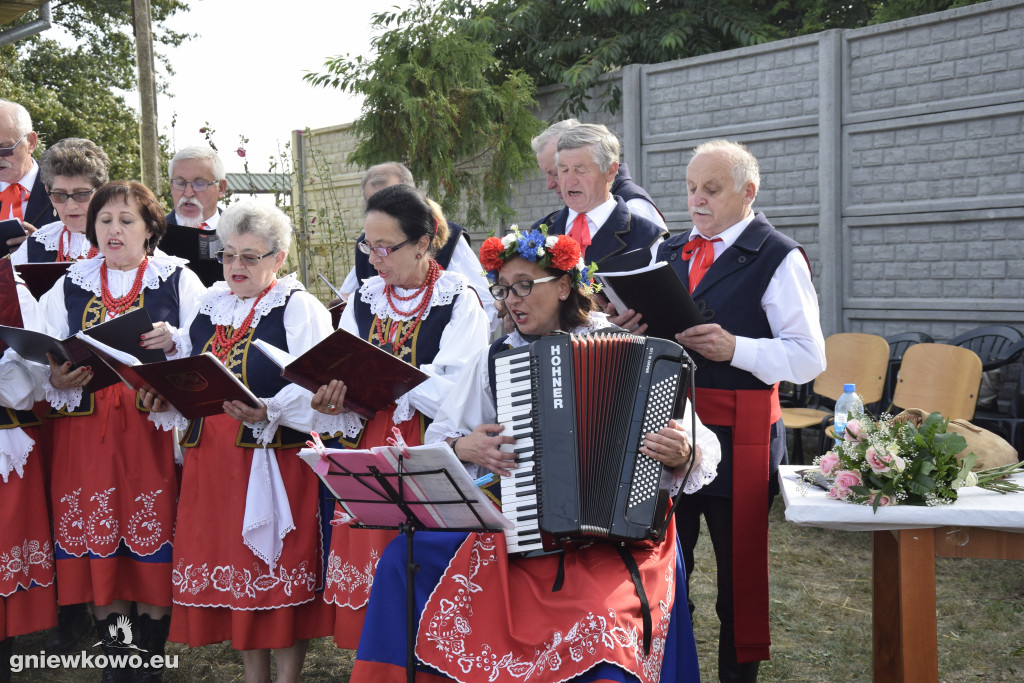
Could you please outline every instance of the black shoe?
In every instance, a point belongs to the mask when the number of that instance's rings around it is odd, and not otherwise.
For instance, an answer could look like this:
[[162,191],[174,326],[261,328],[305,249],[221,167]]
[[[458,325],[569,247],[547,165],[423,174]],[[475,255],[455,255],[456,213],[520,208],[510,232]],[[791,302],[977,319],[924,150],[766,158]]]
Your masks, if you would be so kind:
[[92,619],[86,604],[79,604],[65,605],[58,607],[58,624],[55,630],[46,640],[45,648],[48,653],[68,654],[74,651],[76,647],[91,631],[91,626]]
[[[154,619],[145,614],[141,614],[138,619],[139,631],[138,646],[147,652],[140,653],[144,663],[150,662],[154,656],[159,655],[162,659],[165,654],[165,646],[169,631],[170,614],[158,619]],[[145,666],[135,670],[135,682],[140,683],[161,683],[164,667],[153,668]]]
[[10,658],[13,652],[14,637],[10,637],[0,641],[0,683],[10,683],[11,679]]
[[[106,619],[101,620],[93,618],[100,639],[100,643],[103,653],[108,659],[107,665],[104,669],[101,679],[101,683],[130,683],[134,681],[135,671],[130,667],[111,667],[111,658],[115,657],[119,658],[133,654],[136,651],[124,646],[131,643],[131,627],[129,617],[118,613],[110,613]],[[129,620],[129,624],[127,629],[122,628],[123,620]]]

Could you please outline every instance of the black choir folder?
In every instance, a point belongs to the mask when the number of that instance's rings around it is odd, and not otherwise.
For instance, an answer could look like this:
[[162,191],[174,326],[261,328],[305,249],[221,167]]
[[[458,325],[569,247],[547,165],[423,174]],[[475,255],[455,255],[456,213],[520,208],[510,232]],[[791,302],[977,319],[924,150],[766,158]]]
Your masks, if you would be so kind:
[[646,335],[671,340],[678,333],[704,322],[700,312],[690,295],[686,286],[667,262],[659,262],[643,268],[627,272],[596,272],[595,279],[603,285],[602,293],[614,304],[617,311],[622,312],[630,308],[642,315],[641,322],[648,325]]
[[58,279],[65,274],[73,262],[48,262],[46,263],[32,263],[18,264],[15,268],[28,287],[33,296],[38,299],[51,289]]
[[87,386],[92,392],[117,383],[120,378],[87,343],[88,339],[93,339],[135,357],[139,363],[165,360],[164,352],[154,349],[145,349],[139,346],[141,335],[154,329],[146,309],[139,308],[90,328],[79,334],[60,340],[39,332],[0,325],[0,339],[16,350],[24,359],[48,365],[47,352],[51,353],[59,363],[72,362],[72,369],[86,365],[91,366],[94,376]]
[[239,400],[253,407],[259,407],[262,403],[242,382],[213,355],[208,352],[199,355],[150,363],[142,363],[132,355],[92,339],[82,336],[82,340],[90,345],[94,353],[132,390],[149,389],[189,420],[222,413],[224,401]]
[[20,220],[14,218],[0,221],[0,243],[3,243],[0,247],[0,256],[14,251],[21,246],[19,244],[9,248],[5,243],[10,239],[26,236],[26,232]]
[[369,419],[377,412],[385,408],[413,388],[428,379],[429,375],[378,347],[343,329],[338,329],[298,357],[260,340],[256,340],[255,346],[281,368],[281,377],[314,393],[333,378],[346,383],[347,390],[343,406],[347,409]]

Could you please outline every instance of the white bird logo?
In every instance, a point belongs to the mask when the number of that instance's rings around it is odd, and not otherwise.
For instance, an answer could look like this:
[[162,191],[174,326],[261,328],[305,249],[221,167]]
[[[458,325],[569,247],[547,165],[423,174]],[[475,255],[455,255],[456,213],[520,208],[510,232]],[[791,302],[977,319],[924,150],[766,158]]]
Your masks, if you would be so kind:
[[131,646],[133,637],[130,620],[127,616],[121,615],[114,624],[109,624],[109,634],[113,644],[121,646]]

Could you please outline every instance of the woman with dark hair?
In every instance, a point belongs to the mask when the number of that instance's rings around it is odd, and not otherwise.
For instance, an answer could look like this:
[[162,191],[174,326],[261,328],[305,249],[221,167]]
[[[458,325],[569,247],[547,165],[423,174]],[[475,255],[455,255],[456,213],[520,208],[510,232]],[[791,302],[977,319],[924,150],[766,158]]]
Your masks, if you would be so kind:
[[[539,557],[509,558],[503,533],[417,532],[414,537],[414,597],[420,618],[416,644],[405,643],[400,625],[405,620],[408,585],[405,579],[406,539],[397,539],[388,546],[378,565],[378,581],[370,602],[351,681],[404,681],[407,646],[415,648],[423,680],[512,683],[533,674],[540,680],[675,682],[700,679],[687,608],[674,526],[670,521],[666,538],[660,543],[635,543],[628,547],[649,600],[652,621],[649,653],[643,647],[644,628],[640,601],[623,559],[611,543],[596,543]],[[602,314],[592,313],[590,269],[583,264],[578,243],[567,235],[551,236],[537,230],[485,240],[479,256],[492,281],[491,294],[506,305],[517,329],[471,359],[426,436],[427,442],[446,440],[473,476],[490,473],[507,477],[514,471],[516,454],[499,448],[514,441],[497,422],[493,368],[493,355],[558,331],[586,334],[608,325]],[[695,446],[683,425],[690,425],[692,410],[688,405],[685,414],[658,432],[647,435],[640,452],[662,462],[673,474],[673,486],[691,494],[715,477],[719,453],[718,441],[698,420]]]
[[[339,326],[382,348],[430,375],[429,379],[399,398],[396,404],[365,423],[354,413],[343,412],[345,386],[334,380],[315,395],[312,406],[323,415],[315,424],[319,432],[340,435],[340,447],[363,448],[385,445],[396,426],[408,446],[422,444],[423,433],[453,388],[453,381],[467,359],[488,344],[488,319],[464,275],[442,270],[431,255],[447,240],[447,225],[439,208],[410,186],[394,185],[376,192],[368,201],[364,226],[365,239],[357,245],[377,271],[377,275],[364,281],[344,312]],[[338,525],[332,528],[324,599],[336,607],[334,639],[341,648],[356,649],[377,557],[396,532],[355,529]]]
[[[109,634],[124,632],[134,602],[140,619],[134,643],[152,654],[162,653],[168,627],[171,602],[171,544],[179,485],[172,435],[156,430],[133,392],[120,383],[92,392],[88,385],[94,374],[88,366],[70,370],[70,363],[57,364],[51,356],[50,375],[43,385],[53,418],[51,493],[58,578],[58,600],[61,604],[92,603],[93,615],[106,649],[117,652]],[[115,181],[98,188],[89,206],[85,234],[100,256],[76,262],[40,301],[52,337],[63,338],[141,307],[146,310],[155,327],[138,341],[141,347],[161,350],[173,358],[180,352],[189,321],[196,315],[203,286],[180,258],[151,254],[166,228],[162,209],[151,191],[138,182]]]
[[102,148],[89,140],[80,138],[66,138],[51,146],[43,155],[39,162],[41,179],[59,219],[39,228],[10,256],[14,264],[50,262],[66,262],[94,256],[99,252],[85,235],[89,205],[97,188],[107,182],[110,163],[107,155]]

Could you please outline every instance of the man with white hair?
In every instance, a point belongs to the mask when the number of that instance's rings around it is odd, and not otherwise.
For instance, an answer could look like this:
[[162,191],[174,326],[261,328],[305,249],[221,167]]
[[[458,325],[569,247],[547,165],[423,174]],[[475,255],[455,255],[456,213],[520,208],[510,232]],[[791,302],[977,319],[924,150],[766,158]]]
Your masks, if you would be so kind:
[[221,247],[216,235],[216,228],[219,218],[220,210],[217,204],[226,192],[227,185],[223,162],[213,148],[202,146],[190,146],[181,150],[171,159],[168,168],[174,210],[166,215],[168,229],[159,246],[165,252],[188,260],[190,269],[196,273],[206,287],[223,278],[223,269],[216,259],[216,253]]
[[[553,124],[531,140],[531,145],[536,157],[538,166],[545,175],[548,190],[554,191],[559,200],[565,203],[558,182],[557,165],[555,161],[558,139],[564,132],[582,124],[577,119],[569,118]],[[649,220],[662,228],[667,228],[663,216],[652,198],[645,189],[634,182],[625,163],[620,161],[616,175],[611,188],[611,194],[622,198],[631,212]],[[549,225],[558,211],[556,210],[540,221]]]
[[[39,174],[39,166],[32,156],[38,145],[38,134],[34,132],[31,117],[26,109],[17,103],[0,99],[0,220],[19,219],[28,232],[34,231],[35,227],[53,222],[57,217]],[[14,248],[25,240],[24,236],[7,240],[8,249]],[[0,255],[7,252],[0,250]]]
[[610,269],[601,265],[627,253],[645,250],[651,252],[644,265],[653,259],[659,245],[668,234],[667,229],[635,213],[623,198],[613,195],[611,189],[618,171],[620,149],[618,140],[604,125],[578,124],[567,129],[558,136],[556,146],[556,163],[558,171],[558,187],[566,207],[534,224],[546,223],[550,235],[567,234],[580,242],[586,262],[594,261],[605,271]]

